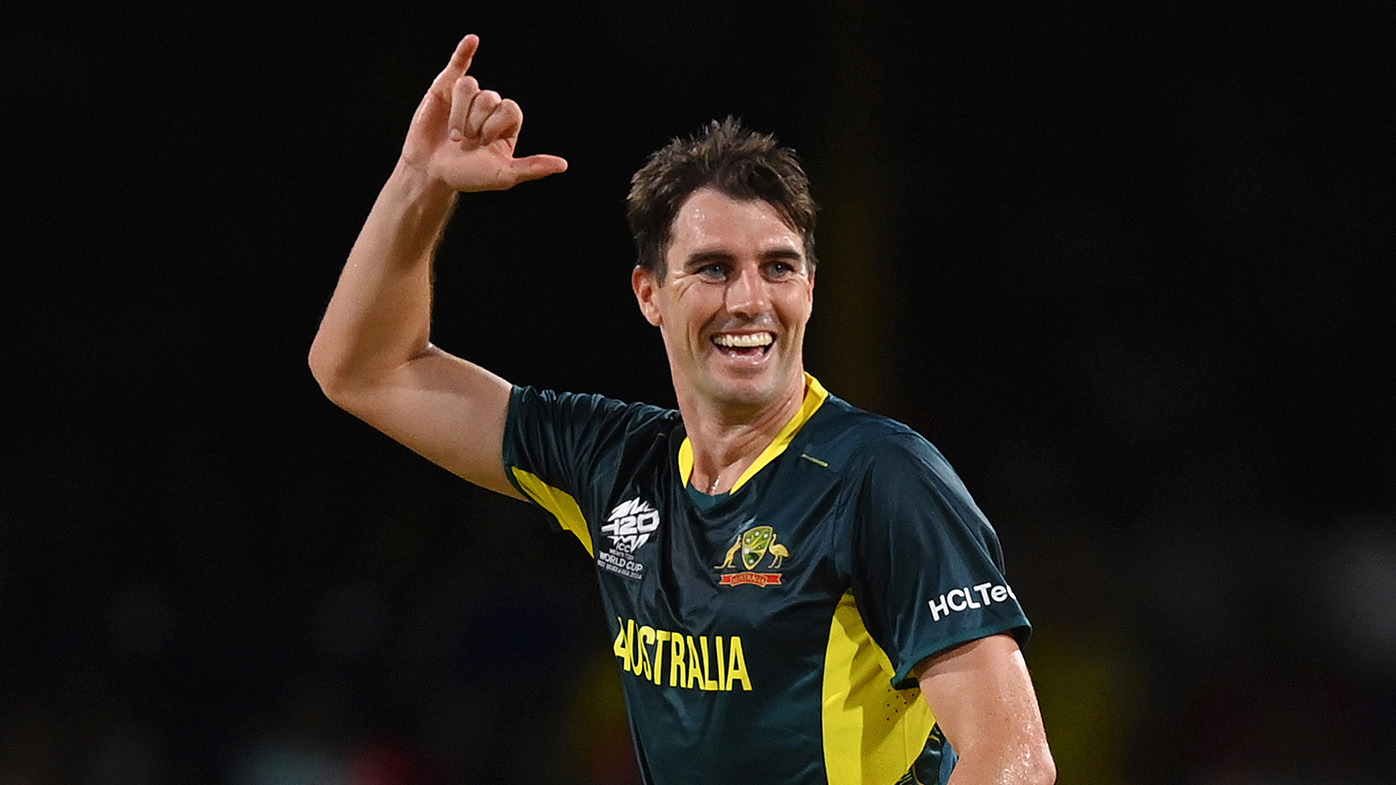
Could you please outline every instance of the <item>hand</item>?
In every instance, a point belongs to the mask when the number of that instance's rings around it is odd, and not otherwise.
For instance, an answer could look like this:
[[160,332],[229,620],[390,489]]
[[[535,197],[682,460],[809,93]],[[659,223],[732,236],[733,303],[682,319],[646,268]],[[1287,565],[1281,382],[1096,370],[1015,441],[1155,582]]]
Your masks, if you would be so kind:
[[567,170],[567,161],[557,156],[539,154],[515,159],[514,154],[523,119],[519,105],[491,90],[481,90],[476,78],[467,74],[479,44],[478,36],[470,34],[459,43],[445,69],[437,76],[414,114],[401,155],[406,164],[458,191],[506,190],[523,181],[538,179]]

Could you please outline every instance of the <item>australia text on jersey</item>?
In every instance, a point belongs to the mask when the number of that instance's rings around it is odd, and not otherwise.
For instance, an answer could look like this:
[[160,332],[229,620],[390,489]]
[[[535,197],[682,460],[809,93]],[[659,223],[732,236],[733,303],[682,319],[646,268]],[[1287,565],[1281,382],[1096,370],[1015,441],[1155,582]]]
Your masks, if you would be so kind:
[[617,618],[618,631],[612,650],[620,660],[619,666],[622,670],[661,686],[714,691],[753,690],[740,636],[698,635],[659,629],[635,621]]

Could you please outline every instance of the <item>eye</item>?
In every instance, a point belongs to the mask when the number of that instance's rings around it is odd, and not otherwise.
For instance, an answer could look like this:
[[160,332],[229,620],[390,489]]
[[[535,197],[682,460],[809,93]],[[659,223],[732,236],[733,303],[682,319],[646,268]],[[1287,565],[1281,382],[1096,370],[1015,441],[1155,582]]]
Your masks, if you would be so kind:
[[791,262],[784,260],[776,260],[768,263],[766,267],[768,275],[774,278],[780,278],[787,277],[796,273],[798,268]]
[[696,274],[703,278],[713,280],[724,280],[727,276],[727,267],[720,263],[711,263],[701,266],[696,270]]

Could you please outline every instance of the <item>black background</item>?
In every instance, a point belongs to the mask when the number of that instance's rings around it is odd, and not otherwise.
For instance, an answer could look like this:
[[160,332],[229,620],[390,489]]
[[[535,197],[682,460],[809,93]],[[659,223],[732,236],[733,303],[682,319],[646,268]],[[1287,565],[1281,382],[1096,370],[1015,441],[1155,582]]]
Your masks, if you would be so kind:
[[626,287],[633,253],[621,212],[630,173],[664,141],[731,113],[801,152],[822,205],[819,284],[806,364],[835,393],[913,424],[948,454],[1001,534],[1015,587],[1039,629],[1027,652],[1064,782],[1363,782],[1390,768],[1396,704],[1396,477],[1390,253],[1392,121],[1389,6],[1373,3],[976,4],[968,8],[875,3],[311,4],[129,4],[103,10],[38,4],[3,11],[4,349],[4,451],[0,455],[0,780],[19,782],[301,782],[322,771],[354,783],[628,781],[629,753],[586,555],[524,506],[475,491],[344,415],[320,396],[303,360],[339,267],[394,157],[419,96],[465,31],[483,36],[474,73],[526,109],[520,150],[568,157],[566,175],[462,202],[438,264],[436,342],[517,382],[673,403],[662,351]]

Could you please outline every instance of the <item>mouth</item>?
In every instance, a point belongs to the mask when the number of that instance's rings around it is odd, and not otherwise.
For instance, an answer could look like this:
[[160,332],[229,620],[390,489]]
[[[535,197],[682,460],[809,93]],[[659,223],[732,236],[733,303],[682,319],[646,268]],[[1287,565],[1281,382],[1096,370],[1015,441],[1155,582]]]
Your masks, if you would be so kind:
[[720,353],[726,356],[737,358],[757,358],[767,355],[775,342],[775,337],[773,333],[764,331],[752,333],[719,333],[712,336],[710,340]]

